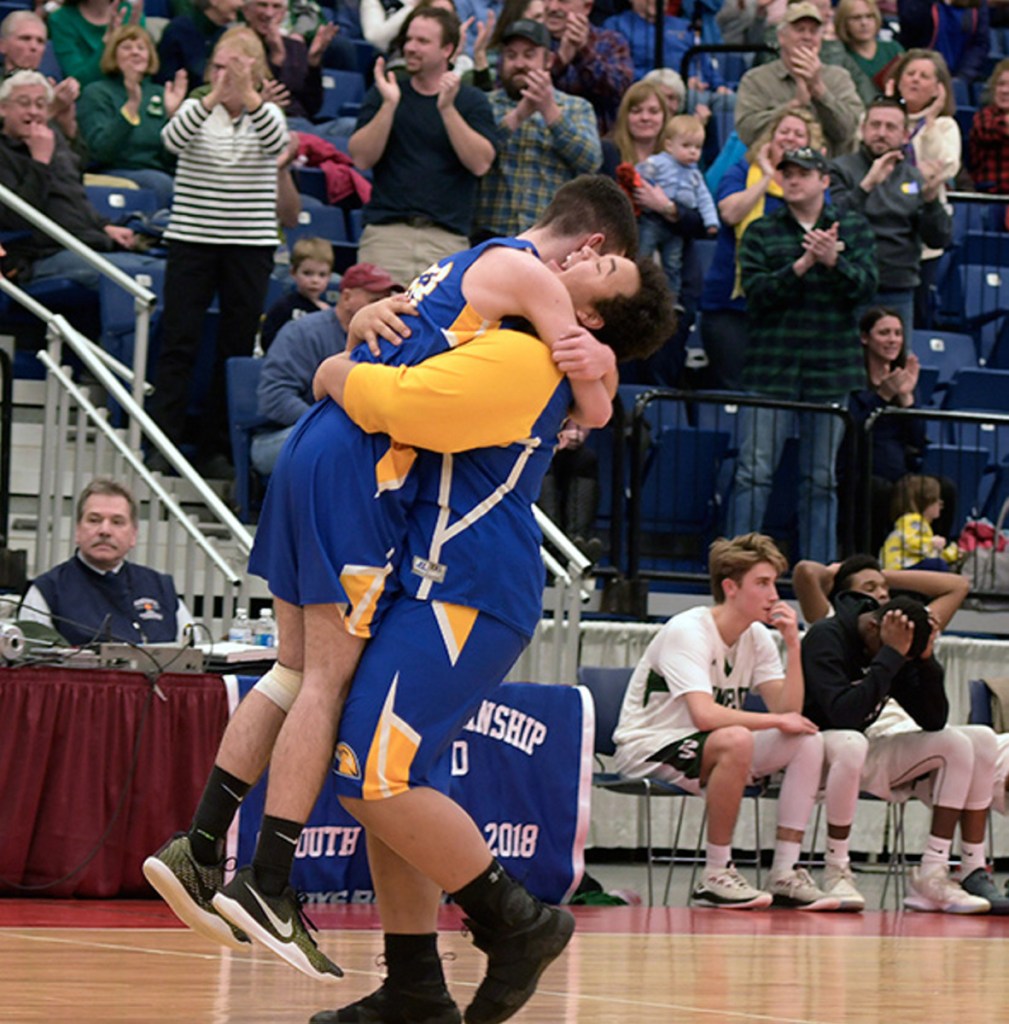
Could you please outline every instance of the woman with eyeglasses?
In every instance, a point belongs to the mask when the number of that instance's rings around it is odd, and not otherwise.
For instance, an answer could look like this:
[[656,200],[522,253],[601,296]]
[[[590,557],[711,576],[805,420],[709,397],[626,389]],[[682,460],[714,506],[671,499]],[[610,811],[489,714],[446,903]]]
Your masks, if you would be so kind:
[[834,12],[834,23],[837,36],[854,62],[879,91],[883,90],[887,73],[904,52],[903,46],[895,40],[878,38],[883,22],[876,0],[840,0]]

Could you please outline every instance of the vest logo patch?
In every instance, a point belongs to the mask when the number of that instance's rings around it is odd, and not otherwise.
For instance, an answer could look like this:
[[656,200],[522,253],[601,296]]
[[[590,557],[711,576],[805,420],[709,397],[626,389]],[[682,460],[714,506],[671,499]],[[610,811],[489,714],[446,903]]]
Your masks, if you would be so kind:
[[164,618],[159,601],[152,597],[137,597],[133,602],[136,616],[141,620],[150,621],[163,621]]

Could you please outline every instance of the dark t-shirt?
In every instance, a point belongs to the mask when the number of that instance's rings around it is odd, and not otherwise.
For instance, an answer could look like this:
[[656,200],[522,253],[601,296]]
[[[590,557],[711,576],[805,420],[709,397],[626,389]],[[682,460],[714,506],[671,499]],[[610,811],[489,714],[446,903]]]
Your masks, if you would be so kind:
[[[407,78],[400,81],[402,95],[384,153],[373,169],[374,185],[371,202],[364,209],[364,225],[381,225],[423,216],[449,231],[469,235],[475,204],[478,178],[463,166],[453,149],[437,106],[437,96],[424,96],[416,92]],[[497,130],[486,95],[474,87],[462,85],[456,99],[455,106],[468,125],[493,143],[497,137]],[[369,123],[381,107],[381,96],[374,87],[365,95],[355,130]]]

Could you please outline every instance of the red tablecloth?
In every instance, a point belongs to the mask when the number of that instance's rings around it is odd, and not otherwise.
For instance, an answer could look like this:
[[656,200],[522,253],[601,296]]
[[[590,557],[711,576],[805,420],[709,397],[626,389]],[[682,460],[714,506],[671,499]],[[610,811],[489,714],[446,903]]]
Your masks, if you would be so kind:
[[151,695],[151,683],[141,673],[63,668],[0,668],[0,894],[100,897],[150,895],[141,872],[141,861],[175,831],[188,827],[228,718],[226,690],[219,675],[163,674],[157,681],[167,700]]

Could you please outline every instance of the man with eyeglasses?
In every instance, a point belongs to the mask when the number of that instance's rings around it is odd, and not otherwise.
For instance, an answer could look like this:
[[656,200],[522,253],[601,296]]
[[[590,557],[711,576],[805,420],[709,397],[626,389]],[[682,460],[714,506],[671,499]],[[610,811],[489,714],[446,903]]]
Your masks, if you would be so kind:
[[[122,258],[113,250],[134,248],[137,238],[132,230],[112,224],[98,213],[87,197],[78,160],[62,136],[48,125],[54,90],[45,77],[36,71],[20,70],[0,83],[0,182],[88,246],[115,262]],[[98,288],[99,274],[79,256],[63,248],[48,235],[35,229],[8,208],[0,206],[0,230],[24,233],[8,242],[4,270],[6,276],[18,275],[21,281],[52,277],[69,278],[89,288]],[[132,256],[130,266],[151,258]]]
[[879,283],[871,304],[885,306],[899,312],[908,339],[913,325],[914,293],[919,283],[922,246],[944,250],[952,239],[952,215],[941,199],[942,169],[937,162],[920,161],[916,167],[905,156],[909,136],[908,115],[900,99],[880,95],[870,104],[861,128],[861,144],[856,152],[836,158],[831,164],[831,198],[839,210],[854,210],[865,216],[875,234],[879,264]]

